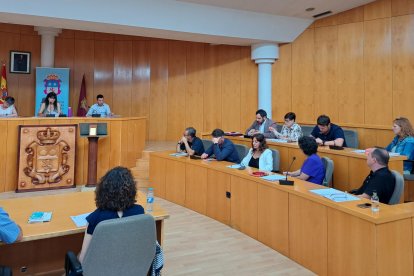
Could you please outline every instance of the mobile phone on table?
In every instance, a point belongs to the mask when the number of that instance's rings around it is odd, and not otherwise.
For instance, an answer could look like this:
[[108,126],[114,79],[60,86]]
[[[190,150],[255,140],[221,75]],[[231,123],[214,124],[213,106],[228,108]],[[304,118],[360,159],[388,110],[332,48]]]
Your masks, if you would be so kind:
[[362,208],[370,208],[371,207],[371,203],[361,203],[363,204],[358,204],[357,207]]

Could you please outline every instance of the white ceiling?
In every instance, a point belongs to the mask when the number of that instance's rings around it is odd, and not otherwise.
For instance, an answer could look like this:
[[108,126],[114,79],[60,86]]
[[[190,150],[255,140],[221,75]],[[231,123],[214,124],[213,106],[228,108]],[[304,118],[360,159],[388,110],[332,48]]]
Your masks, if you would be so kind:
[[[175,0],[179,2],[188,2],[205,5],[248,11],[284,16],[295,17],[309,19],[313,19],[312,16],[323,12],[331,10],[333,14],[348,10],[375,1],[373,0]],[[304,10],[311,7],[315,8],[315,10],[308,12]]]

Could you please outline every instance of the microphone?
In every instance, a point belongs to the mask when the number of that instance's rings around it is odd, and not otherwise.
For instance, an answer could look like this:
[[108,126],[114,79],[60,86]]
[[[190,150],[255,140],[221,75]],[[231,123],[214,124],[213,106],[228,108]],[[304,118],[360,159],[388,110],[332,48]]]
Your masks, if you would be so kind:
[[[289,180],[287,179],[288,175],[286,172],[286,179],[284,180],[279,180],[279,184],[282,185],[294,185],[294,181],[293,180]],[[296,157],[293,157],[291,162],[290,164],[287,172],[289,172],[291,168],[291,167],[296,159]]]

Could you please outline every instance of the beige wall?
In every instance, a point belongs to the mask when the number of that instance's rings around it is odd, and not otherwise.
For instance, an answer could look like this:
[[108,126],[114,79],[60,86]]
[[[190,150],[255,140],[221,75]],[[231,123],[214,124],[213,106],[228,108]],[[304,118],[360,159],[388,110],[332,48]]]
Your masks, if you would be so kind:
[[[210,131],[217,126],[227,130],[243,130],[252,122],[257,106],[257,67],[250,59],[250,47],[227,46],[87,32],[65,30],[56,38],[55,67],[71,67],[70,103],[76,111],[82,75],[86,76],[88,104],[92,104],[97,94],[102,93],[114,112],[126,116],[148,116],[149,120],[147,137],[151,140],[176,140],[186,126],[193,126],[200,131]],[[335,123],[358,128],[362,147],[384,144],[393,135],[389,130],[393,117],[406,116],[414,121],[414,110],[412,106],[414,91],[414,0],[382,0],[337,15],[318,20],[291,44],[281,45],[280,58],[273,67],[273,118],[280,122],[287,111],[296,111],[299,122],[313,124],[320,113],[329,114]],[[0,45],[0,58],[9,61],[9,50],[26,50],[32,52],[32,66],[38,66],[40,62],[40,38],[30,26],[0,24],[0,34],[3,41]],[[8,74],[9,93],[16,98],[19,113],[30,117],[34,112],[34,71],[29,75]]]

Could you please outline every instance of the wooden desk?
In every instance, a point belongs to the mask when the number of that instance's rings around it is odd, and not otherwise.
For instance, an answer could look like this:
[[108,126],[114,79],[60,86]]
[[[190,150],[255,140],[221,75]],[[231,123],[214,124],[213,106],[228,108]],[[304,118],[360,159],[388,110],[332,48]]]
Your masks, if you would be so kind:
[[[18,118],[0,119],[0,140],[2,144],[2,149],[0,152],[0,192],[11,191],[16,190],[18,169],[17,161],[18,155],[18,125],[42,125],[65,124],[73,124],[97,122],[106,122],[108,129],[108,137],[99,141],[99,148],[97,168],[98,179],[105,174],[107,170],[113,167],[122,165],[129,168],[135,166],[136,159],[140,157],[145,146],[146,134],[146,117],[105,118],[91,118],[81,117],[59,118],[48,118],[32,117],[24,118],[20,117]],[[76,158],[75,181],[76,185],[83,185],[87,184],[87,174],[88,144],[86,139],[77,139],[76,152]],[[77,136],[79,137],[79,127]]]
[[[64,264],[64,259],[65,253],[69,250],[76,252],[80,252],[84,234],[85,228],[78,228],[71,219],[70,216],[91,212],[96,209],[94,198],[95,196],[94,192],[76,192],[58,195],[38,196],[0,200],[0,204],[9,214],[12,219],[22,227],[24,237],[22,241],[17,243],[8,245],[0,243],[0,264],[12,267],[14,275],[20,275],[22,266],[27,268],[25,275],[30,275],[47,272],[57,272],[61,274]],[[157,205],[155,205],[153,215],[156,221],[157,235],[157,239],[162,243],[164,227],[163,223],[165,219],[169,217],[168,213]],[[27,222],[29,215],[35,211],[52,211],[52,221],[47,223],[29,224]],[[141,191],[138,195],[138,203],[145,207],[146,197]]]
[[[318,147],[318,155],[327,157],[333,160],[334,164],[333,181],[333,186],[337,189],[344,191],[348,191],[354,189],[359,188],[368,174],[370,170],[366,163],[366,155],[353,152],[356,149],[348,148],[344,148],[344,150],[332,150],[327,146],[323,147]],[[293,157],[297,157],[292,166],[291,171],[300,169],[306,157],[300,149],[297,143],[289,143],[267,142],[270,148],[278,150],[280,155],[280,171],[287,171]],[[403,173],[403,160],[408,159],[404,156],[399,156],[395,157],[391,157],[389,163],[390,169]],[[225,137],[237,144],[243,144],[251,148],[251,139],[240,137]],[[202,134],[203,139],[210,139],[212,135]]]
[[[250,176],[246,170],[242,171],[227,168],[228,162],[193,160],[186,157],[171,157],[168,152],[157,152],[150,155],[150,179],[153,184],[156,195],[222,222],[256,239],[320,275],[413,275],[413,241],[414,207],[413,203],[390,206],[381,204],[379,214],[373,215],[370,209],[360,209],[356,205],[367,200],[337,203],[314,194],[308,190],[323,187],[308,182],[295,179],[295,186],[283,186]],[[230,198],[225,195],[230,193]]]

